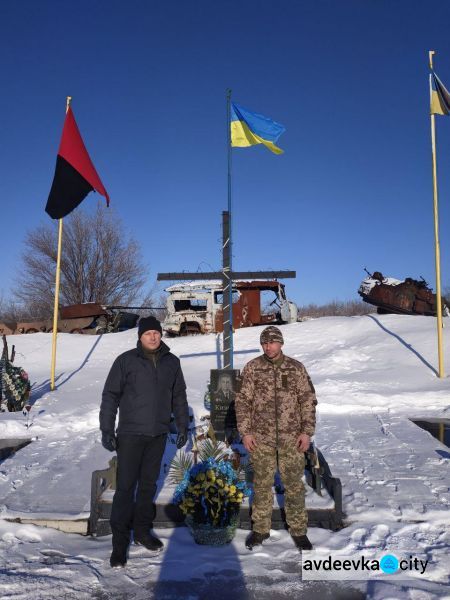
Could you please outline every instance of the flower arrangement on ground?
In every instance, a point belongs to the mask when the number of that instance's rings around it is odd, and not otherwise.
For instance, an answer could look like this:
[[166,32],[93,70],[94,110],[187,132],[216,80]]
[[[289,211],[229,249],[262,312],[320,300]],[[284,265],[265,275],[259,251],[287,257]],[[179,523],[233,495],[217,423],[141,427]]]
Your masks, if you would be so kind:
[[209,524],[215,527],[224,527],[230,525],[231,521],[239,514],[240,506],[245,496],[249,496],[249,490],[245,482],[241,480],[229,461],[223,460],[218,461],[213,458],[209,458],[191,467],[177,487],[174,496],[174,503],[179,505],[184,514],[191,516],[196,523],[203,524]]
[[28,375],[21,367],[15,367],[8,360],[4,358],[0,360],[0,397],[5,399],[5,403],[0,400],[1,411],[8,410],[13,412],[22,410],[30,396],[30,391],[31,387]]
[[185,470],[182,480],[177,485],[174,495],[173,502],[178,505],[186,517],[186,522],[198,543],[218,545],[231,541],[239,521],[239,513],[241,504],[245,497],[249,495],[250,491],[246,483],[234,469],[228,460],[210,457]]

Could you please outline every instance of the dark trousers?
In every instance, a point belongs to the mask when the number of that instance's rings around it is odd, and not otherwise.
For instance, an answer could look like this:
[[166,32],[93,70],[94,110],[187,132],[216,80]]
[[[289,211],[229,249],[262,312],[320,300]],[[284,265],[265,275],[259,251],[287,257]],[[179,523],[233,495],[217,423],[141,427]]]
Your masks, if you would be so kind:
[[113,536],[113,547],[123,550],[130,544],[130,530],[134,528],[134,535],[146,534],[152,526],[154,515],[154,506],[153,502],[157,487],[156,483],[159,475],[161,463],[165,447],[167,435],[165,434],[153,437],[142,435],[122,434],[118,435],[117,460],[117,485],[113,500],[110,522]]

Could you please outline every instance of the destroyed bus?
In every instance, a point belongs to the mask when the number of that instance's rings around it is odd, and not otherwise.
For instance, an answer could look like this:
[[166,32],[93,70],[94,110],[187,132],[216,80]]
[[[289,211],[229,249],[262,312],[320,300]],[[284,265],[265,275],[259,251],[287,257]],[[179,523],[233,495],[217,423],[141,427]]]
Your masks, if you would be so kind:
[[[201,281],[179,284],[168,287],[165,291],[169,293],[167,300],[167,315],[162,325],[164,331],[170,336],[178,336],[213,332],[218,333],[223,331],[223,285],[221,280]],[[268,281],[239,281],[233,281],[232,299],[233,309],[233,325],[235,329],[257,325],[280,324],[296,322],[298,314],[297,306],[286,298],[285,285],[276,280]]]

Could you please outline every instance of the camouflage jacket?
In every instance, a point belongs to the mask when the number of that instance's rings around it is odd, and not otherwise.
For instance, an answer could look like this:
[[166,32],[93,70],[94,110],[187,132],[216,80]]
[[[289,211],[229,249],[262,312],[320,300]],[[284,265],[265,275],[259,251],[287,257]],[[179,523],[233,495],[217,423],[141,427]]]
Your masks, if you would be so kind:
[[315,407],[317,403],[314,387],[303,364],[292,358],[282,355],[282,361],[278,366],[263,355],[252,360],[244,367],[241,377],[241,387],[236,396],[235,404],[238,428],[241,437],[250,433],[255,436],[257,442],[261,441],[265,444],[275,446],[287,444],[294,444],[301,433],[305,433],[312,437],[315,430]]

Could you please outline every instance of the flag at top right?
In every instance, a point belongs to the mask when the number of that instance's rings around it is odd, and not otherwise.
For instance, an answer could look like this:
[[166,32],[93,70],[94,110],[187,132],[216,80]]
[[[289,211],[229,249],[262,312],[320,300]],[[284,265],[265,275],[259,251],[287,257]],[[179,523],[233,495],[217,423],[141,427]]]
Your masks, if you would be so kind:
[[431,114],[446,115],[450,115],[450,94],[443,84],[433,71],[430,75],[430,110]]

